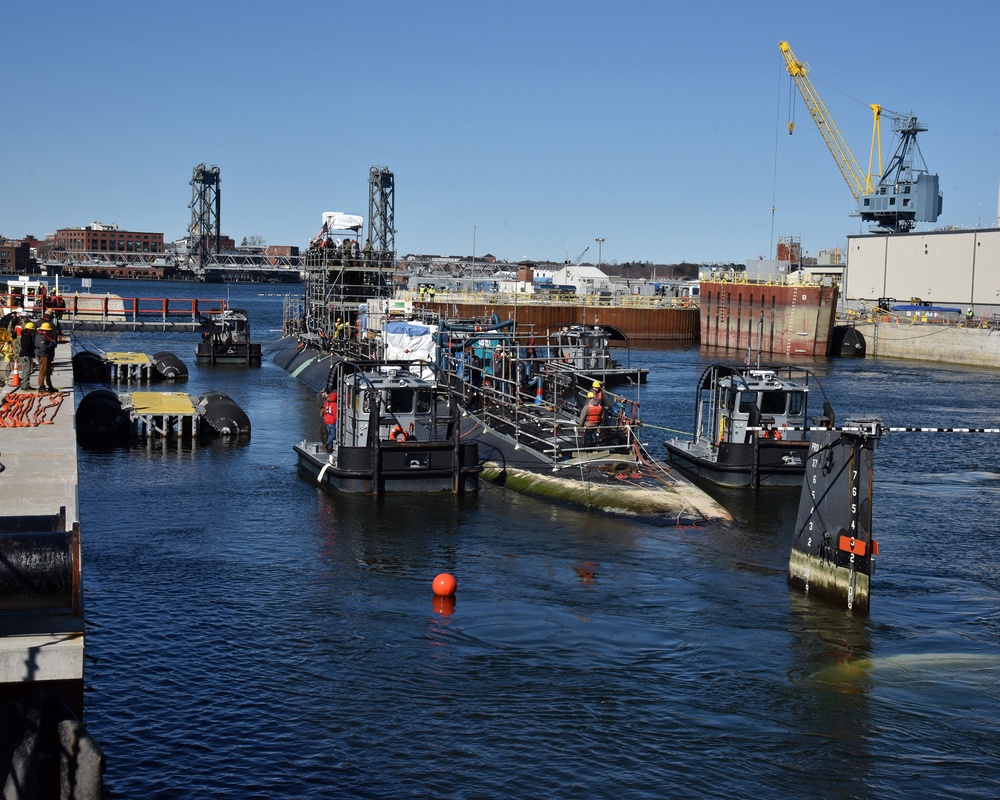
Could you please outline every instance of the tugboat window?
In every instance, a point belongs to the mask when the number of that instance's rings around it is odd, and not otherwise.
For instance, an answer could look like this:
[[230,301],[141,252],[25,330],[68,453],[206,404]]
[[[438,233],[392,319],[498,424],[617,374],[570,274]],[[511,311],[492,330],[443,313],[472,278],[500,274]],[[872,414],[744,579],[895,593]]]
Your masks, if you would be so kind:
[[393,389],[388,392],[386,411],[393,413],[411,413],[413,409],[414,393],[412,389],[406,388],[400,389]]
[[433,399],[433,392],[429,389],[421,389],[417,391],[416,401],[417,399],[416,413],[428,413],[431,411]]
[[782,415],[785,413],[786,399],[786,393],[781,391],[766,391],[762,393],[761,413],[771,415]]
[[757,396],[757,392],[741,392],[739,396],[739,414],[749,414],[756,402]]
[[801,415],[804,407],[805,393],[801,392],[794,392],[789,394],[789,405],[788,412],[789,416],[797,416]]

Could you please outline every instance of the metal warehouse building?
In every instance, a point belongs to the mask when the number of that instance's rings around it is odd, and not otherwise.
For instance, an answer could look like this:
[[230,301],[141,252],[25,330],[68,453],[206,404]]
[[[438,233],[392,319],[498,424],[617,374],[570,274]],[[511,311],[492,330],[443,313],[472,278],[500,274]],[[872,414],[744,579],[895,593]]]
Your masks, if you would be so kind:
[[986,229],[921,232],[849,236],[844,286],[846,303],[853,304],[860,301],[875,302],[880,298],[895,298],[903,303],[915,298],[938,305],[979,306],[1000,307],[1000,228]]

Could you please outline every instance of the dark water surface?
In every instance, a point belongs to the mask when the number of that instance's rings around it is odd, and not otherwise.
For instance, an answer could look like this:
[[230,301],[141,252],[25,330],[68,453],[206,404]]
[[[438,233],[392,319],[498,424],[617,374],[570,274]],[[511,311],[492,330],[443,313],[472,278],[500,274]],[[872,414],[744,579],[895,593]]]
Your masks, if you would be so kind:
[[[88,636],[86,721],[107,752],[109,792],[121,798],[577,798],[891,798],[1000,796],[1000,592],[996,524],[1000,510],[1000,437],[986,435],[892,434],[881,443],[876,462],[875,530],[881,550],[869,618],[858,619],[790,591],[785,579],[797,492],[729,493],[721,497],[739,519],[731,526],[663,528],[565,510],[486,485],[476,497],[331,498],[297,477],[291,444],[317,432],[318,403],[311,393],[269,362],[257,370],[194,365],[194,334],[89,334],[88,341],[106,350],[175,351],[190,367],[186,392],[226,391],[248,412],[254,427],[250,443],[80,452],[80,488]],[[876,415],[893,425],[1000,426],[994,406],[999,372],[870,359],[813,362],[840,417]],[[667,428],[690,429],[695,382],[709,356],[693,346],[633,352],[633,362],[652,369],[641,395],[649,449],[660,456]],[[277,338],[284,287],[238,285],[228,289],[234,304],[246,306],[260,340]],[[98,289],[126,295],[226,297],[227,287],[105,281]],[[434,609],[430,581],[443,570],[459,577],[458,599],[450,616]]]

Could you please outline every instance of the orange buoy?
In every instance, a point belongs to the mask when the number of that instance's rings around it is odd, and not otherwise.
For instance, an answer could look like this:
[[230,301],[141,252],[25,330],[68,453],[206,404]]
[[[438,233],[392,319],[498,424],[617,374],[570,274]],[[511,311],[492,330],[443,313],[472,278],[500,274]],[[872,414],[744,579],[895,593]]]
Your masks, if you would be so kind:
[[457,588],[457,581],[450,573],[440,573],[434,580],[432,586],[435,595],[445,597],[454,595]]

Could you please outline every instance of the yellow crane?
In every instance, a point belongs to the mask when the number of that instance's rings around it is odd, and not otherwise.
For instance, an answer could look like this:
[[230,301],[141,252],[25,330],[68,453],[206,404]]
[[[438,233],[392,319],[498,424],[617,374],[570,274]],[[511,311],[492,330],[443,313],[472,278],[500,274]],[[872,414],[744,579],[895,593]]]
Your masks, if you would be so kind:
[[[873,192],[872,166],[875,151],[879,151],[879,177],[881,173],[881,106],[874,104],[869,106],[874,114],[872,146],[867,174],[863,172],[808,75],[809,66],[796,58],[787,41],[780,41],[779,47],[784,58],[788,72],[796,84],[810,113],[833,156],[856,201]],[[794,131],[794,122],[788,122],[789,134]]]
[[[868,105],[873,113],[872,141],[867,172],[863,172],[808,75],[809,66],[795,57],[788,42],[782,40],[779,45],[788,73],[794,81],[811,115],[850,189],[857,204],[855,213],[864,220],[875,222],[881,228],[898,232],[911,231],[916,221],[936,222],[943,206],[938,176],[929,174],[915,139],[918,133],[927,130],[912,113],[904,115],[886,111],[878,104]],[[881,119],[884,113],[892,118],[894,133],[900,136],[887,170],[883,172],[881,145]],[[788,127],[790,135],[794,129],[794,122],[790,121]],[[915,163],[914,156],[919,156],[920,163]],[[878,160],[875,172],[876,153]]]

